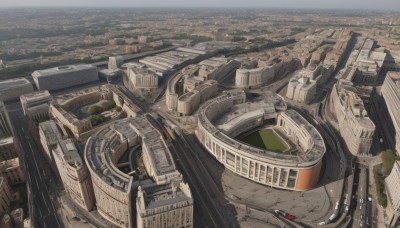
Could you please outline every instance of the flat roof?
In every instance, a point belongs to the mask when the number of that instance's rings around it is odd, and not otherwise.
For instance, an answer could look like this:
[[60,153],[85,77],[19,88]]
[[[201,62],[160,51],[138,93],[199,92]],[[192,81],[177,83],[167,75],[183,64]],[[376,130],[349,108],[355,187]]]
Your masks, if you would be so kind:
[[27,85],[31,85],[31,83],[25,78],[15,78],[17,79],[12,79],[0,81],[0,90],[2,90],[6,89],[8,90],[17,87],[19,87]]
[[38,77],[52,75],[56,74],[60,74],[66,72],[71,72],[83,70],[92,69],[96,69],[96,67],[92,65],[88,64],[82,64],[78,65],[72,65],[62,66],[46,69],[34,71],[31,76]]

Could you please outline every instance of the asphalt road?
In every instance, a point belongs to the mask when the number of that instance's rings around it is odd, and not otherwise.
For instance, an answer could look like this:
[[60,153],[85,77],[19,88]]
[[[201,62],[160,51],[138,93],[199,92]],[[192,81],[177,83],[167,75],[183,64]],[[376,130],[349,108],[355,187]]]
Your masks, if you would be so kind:
[[40,145],[37,145],[30,132],[25,124],[22,110],[19,101],[6,105],[9,112],[10,119],[15,130],[15,136],[17,139],[23,158],[24,165],[26,169],[26,174],[27,184],[30,185],[32,191],[31,196],[33,211],[32,217],[35,227],[46,228],[53,228],[64,227],[57,213],[57,210],[55,204],[57,199],[50,197],[48,186],[50,184],[49,180],[53,179],[45,171],[44,167],[46,167],[44,157],[41,153]]

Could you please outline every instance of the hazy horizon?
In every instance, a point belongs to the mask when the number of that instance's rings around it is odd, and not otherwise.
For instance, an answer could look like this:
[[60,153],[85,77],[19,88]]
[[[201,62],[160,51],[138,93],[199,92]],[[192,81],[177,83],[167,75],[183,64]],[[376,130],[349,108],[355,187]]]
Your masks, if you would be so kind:
[[339,0],[329,2],[317,0],[301,0],[303,1],[289,0],[274,1],[266,0],[249,0],[245,2],[237,0],[232,0],[228,1],[222,0],[220,1],[204,0],[200,2],[180,0],[171,0],[166,3],[165,1],[157,0],[138,1],[132,2],[128,0],[114,0],[111,5],[109,1],[105,1],[87,0],[83,1],[75,0],[60,0],[56,2],[51,0],[21,0],[17,1],[7,0],[0,0],[0,7],[78,7],[138,7],[162,8],[166,7],[173,8],[220,8],[224,7],[229,8],[282,8],[313,9],[329,9],[370,10],[381,10],[400,11],[400,1],[396,0],[383,0],[379,1],[369,0],[352,0],[354,1]]

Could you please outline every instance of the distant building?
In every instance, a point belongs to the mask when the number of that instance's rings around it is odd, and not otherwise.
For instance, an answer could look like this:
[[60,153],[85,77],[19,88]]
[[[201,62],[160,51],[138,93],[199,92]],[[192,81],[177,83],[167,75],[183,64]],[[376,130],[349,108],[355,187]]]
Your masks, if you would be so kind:
[[153,37],[147,36],[139,36],[138,38],[138,42],[141,44],[153,42]]
[[55,121],[51,120],[49,121],[43,122],[39,124],[39,133],[40,141],[45,151],[48,158],[52,161],[53,161],[53,157],[52,150],[56,148],[59,141],[63,139],[63,137],[57,126]]
[[385,180],[385,184],[387,192],[388,200],[388,205],[386,209],[386,214],[388,215],[386,218],[386,224],[391,228],[397,227],[398,223],[399,223],[400,209],[400,161],[396,161],[390,174]]
[[54,160],[57,166],[63,184],[66,191],[75,202],[88,211],[92,209],[94,205],[94,196],[93,187],[91,181],[90,174],[86,166],[83,162],[74,143],[70,138],[66,140],[61,140],[58,144],[56,149],[53,149]]
[[17,156],[17,158],[15,158],[0,162],[0,172],[3,176],[7,178],[8,181],[11,185],[19,183],[25,182],[25,175],[24,173],[22,163],[21,165],[20,160]]
[[166,185],[161,185],[139,186],[136,202],[137,218],[137,228],[154,228],[163,227],[167,228],[178,227],[186,227],[188,228],[193,227],[193,200],[189,185],[179,181],[180,182],[172,182]]
[[98,72],[96,67],[91,65],[70,65],[68,66],[64,66],[58,67],[42,70],[38,70],[32,73],[33,79],[36,85],[39,90],[56,90],[69,87],[87,83],[97,81],[99,80]]
[[42,90],[44,91],[39,91],[27,94],[21,95],[20,99],[24,113],[24,115],[30,119],[35,121],[44,120],[48,118],[49,118],[49,114],[50,104],[52,97],[48,91],[46,90]]
[[9,207],[12,200],[12,192],[6,178],[2,176],[0,176],[0,214],[3,214],[8,212]]
[[386,76],[385,80],[382,86],[381,91],[382,96],[386,105],[387,110],[391,118],[391,122],[393,123],[394,131],[390,133],[395,137],[395,148],[398,155],[400,155],[400,98],[400,72],[388,72]]
[[33,87],[32,85],[27,79],[23,78],[16,78],[18,79],[13,79],[2,81],[0,81],[0,101],[6,101],[16,99],[18,99],[22,94],[29,93],[33,92]]
[[375,124],[370,119],[363,102],[360,97],[356,94],[356,90],[351,83],[342,80],[335,84],[330,95],[332,108],[336,116],[339,126],[341,134],[350,152],[355,155],[370,155],[370,151],[375,131]]
[[115,56],[113,56],[109,57],[108,68],[110,70],[116,70],[120,68],[124,62],[124,60],[123,56],[119,55]]

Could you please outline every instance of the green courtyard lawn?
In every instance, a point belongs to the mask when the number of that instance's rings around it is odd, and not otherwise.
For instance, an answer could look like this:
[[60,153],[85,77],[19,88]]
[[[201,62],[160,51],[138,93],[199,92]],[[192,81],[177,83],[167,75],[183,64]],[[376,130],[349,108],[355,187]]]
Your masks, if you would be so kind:
[[262,129],[260,130],[252,133],[240,139],[240,141],[258,148],[272,151],[277,152],[282,152],[288,149],[286,145],[280,137],[271,129]]

